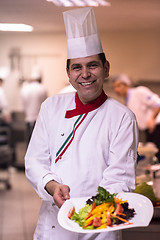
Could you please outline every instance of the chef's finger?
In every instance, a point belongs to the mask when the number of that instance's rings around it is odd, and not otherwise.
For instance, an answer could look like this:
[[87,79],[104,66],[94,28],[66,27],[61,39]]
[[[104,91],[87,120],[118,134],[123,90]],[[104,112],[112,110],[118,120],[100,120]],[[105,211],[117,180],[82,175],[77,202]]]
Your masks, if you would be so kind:
[[66,185],[59,185],[61,184],[57,185],[57,187],[54,192],[53,198],[56,205],[60,208],[63,204],[65,201],[66,200],[70,198],[69,194],[70,188]]
[[66,200],[70,198],[69,191],[70,193],[70,188],[66,185],[62,185],[61,188],[62,195],[64,200]]
[[63,205],[64,201],[60,196],[55,196],[54,199],[55,204],[59,207],[59,208]]

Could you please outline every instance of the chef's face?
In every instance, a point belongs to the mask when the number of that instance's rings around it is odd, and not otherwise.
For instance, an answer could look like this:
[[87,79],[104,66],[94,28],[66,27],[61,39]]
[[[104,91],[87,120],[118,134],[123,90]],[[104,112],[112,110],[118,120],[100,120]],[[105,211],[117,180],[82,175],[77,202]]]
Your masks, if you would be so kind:
[[112,85],[114,90],[117,95],[122,97],[126,97],[127,93],[128,86],[120,81],[121,80],[118,80],[112,83],[114,84]]
[[70,61],[69,69],[67,69],[67,73],[69,78],[69,81],[77,91],[79,97],[81,101],[85,104],[90,102],[94,100],[101,94],[103,87],[104,79],[109,76],[109,66],[107,61],[103,66],[103,64],[98,55],[95,55],[91,56],[82,58],[72,59]]

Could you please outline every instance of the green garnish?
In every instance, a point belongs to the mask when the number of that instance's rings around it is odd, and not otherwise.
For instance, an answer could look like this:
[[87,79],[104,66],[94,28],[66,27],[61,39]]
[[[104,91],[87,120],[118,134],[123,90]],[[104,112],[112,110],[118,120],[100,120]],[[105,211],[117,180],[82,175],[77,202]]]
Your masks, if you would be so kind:
[[115,194],[111,194],[106,190],[102,187],[99,186],[98,189],[98,193],[94,198],[94,203],[95,201],[96,205],[99,205],[103,203],[104,202],[113,202],[114,204],[114,197],[118,194],[113,193]]

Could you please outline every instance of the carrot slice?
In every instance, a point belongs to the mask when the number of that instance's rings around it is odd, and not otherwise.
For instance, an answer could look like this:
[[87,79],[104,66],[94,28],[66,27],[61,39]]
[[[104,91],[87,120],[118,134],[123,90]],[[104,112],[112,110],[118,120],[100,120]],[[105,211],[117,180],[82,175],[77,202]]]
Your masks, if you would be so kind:
[[93,202],[91,211],[90,212],[86,218],[85,216],[85,220],[86,220],[90,217],[92,216],[92,212],[96,207],[96,206],[95,202]]
[[91,221],[90,221],[84,226],[82,227],[85,228],[89,226],[92,225],[93,221],[92,219]]
[[118,216],[114,214],[111,214],[111,216],[112,216],[119,219],[120,220],[124,222],[129,223],[129,221]]

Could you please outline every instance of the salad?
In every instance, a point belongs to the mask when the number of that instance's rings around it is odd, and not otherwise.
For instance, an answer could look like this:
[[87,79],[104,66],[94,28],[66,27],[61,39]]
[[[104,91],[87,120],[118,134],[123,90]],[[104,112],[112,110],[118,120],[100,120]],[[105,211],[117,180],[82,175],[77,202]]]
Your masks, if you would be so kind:
[[109,227],[107,226],[113,227],[120,224],[133,224],[129,220],[134,217],[135,213],[135,210],[130,208],[128,202],[125,200],[119,199],[116,194],[111,194],[103,188],[99,186],[97,195],[93,196],[86,201],[86,205],[82,208],[80,209],[78,213],[76,213],[74,205],[69,211],[68,214],[68,218],[74,221],[79,224],[79,226],[83,228],[84,229],[101,229]]

